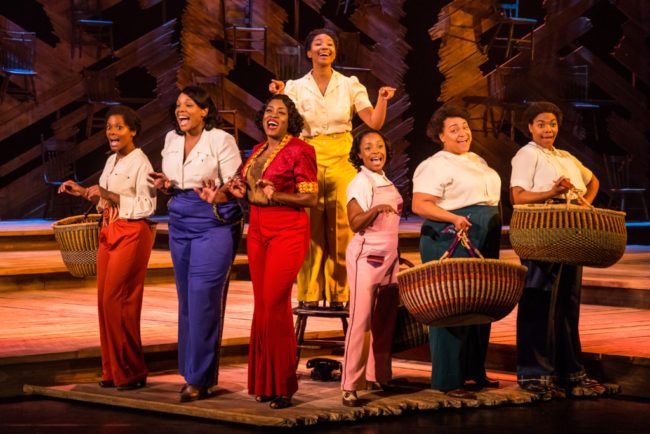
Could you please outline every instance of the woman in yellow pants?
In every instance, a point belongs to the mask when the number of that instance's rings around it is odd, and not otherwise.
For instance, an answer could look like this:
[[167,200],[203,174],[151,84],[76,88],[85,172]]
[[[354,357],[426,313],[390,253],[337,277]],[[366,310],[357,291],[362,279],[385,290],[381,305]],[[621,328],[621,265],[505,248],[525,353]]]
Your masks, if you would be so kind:
[[375,108],[370,103],[366,89],[355,76],[347,77],[334,70],[332,65],[336,57],[338,39],[335,33],[328,29],[316,29],[309,33],[305,41],[306,56],[311,59],[313,69],[303,77],[297,80],[282,81],[272,80],[268,89],[273,93],[284,93],[294,101],[305,122],[302,132],[303,140],[315,147],[318,173],[318,202],[316,206],[308,209],[311,233],[309,251],[298,275],[298,300],[310,307],[315,307],[321,299],[326,298],[332,307],[341,307],[348,299],[345,252],[352,235],[348,225],[346,205],[346,187],[358,173],[348,160],[353,139],[351,134],[354,112],[371,128],[379,130],[384,122],[388,100],[393,97],[395,89],[390,87],[380,87]]

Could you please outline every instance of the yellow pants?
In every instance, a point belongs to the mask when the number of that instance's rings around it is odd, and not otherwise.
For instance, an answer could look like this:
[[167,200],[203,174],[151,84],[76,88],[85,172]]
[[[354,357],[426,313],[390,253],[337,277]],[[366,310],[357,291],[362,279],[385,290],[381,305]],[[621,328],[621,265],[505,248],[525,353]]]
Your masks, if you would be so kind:
[[353,138],[350,132],[330,135],[321,135],[304,140],[315,147],[318,171],[318,203],[315,207],[307,209],[310,221],[310,240],[309,251],[297,277],[298,289],[297,300],[302,301],[319,301],[324,298],[329,301],[346,302],[349,298],[346,270],[346,249],[349,241],[353,235],[349,227],[347,216],[347,199],[346,190],[349,183],[356,175],[357,171],[348,160]]

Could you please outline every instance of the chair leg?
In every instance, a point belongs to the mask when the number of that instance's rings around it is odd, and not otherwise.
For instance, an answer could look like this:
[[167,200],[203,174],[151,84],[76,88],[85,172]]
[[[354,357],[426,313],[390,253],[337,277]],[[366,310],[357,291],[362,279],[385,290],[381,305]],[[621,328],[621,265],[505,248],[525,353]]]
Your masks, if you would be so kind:
[[348,325],[347,319],[345,317],[341,317],[342,325],[344,333],[344,337],[345,336],[347,335]]
[[297,342],[296,353],[296,370],[299,364],[301,352],[301,348],[303,344],[304,340],[304,335],[306,327],[307,319],[308,317],[305,315],[298,315],[296,325],[296,338]]

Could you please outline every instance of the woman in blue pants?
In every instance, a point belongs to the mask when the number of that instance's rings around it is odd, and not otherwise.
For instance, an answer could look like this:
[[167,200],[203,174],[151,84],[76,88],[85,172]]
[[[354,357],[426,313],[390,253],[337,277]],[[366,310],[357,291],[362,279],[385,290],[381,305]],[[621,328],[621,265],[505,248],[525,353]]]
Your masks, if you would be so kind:
[[151,172],[155,186],[173,196],[169,202],[169,241],[176,281],[179,305],[178,346],[179,373],[187,380],[181,391],[180,402],[186,402],[208,397],[213,386],[217,384],[220,346],[230,270],[241,234],[242,222],[241,210],[235,199],[212,205],[202,200],[194,189],[202,187],[203,183],[209,180],[222,185],[236,173],[241,164],[241,158],[234,137],[217,128],[216,110],[207,92],[199,87],[189,86],[182,91],[177,100],[175,110],[175,129],[167,134],[163,151],[162,173]]

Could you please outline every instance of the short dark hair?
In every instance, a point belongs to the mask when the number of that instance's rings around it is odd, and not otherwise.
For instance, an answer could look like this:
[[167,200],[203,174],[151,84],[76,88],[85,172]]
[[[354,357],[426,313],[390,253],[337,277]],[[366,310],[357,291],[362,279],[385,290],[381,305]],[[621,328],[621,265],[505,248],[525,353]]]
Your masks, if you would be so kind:
[[320,34],[324,34],[328,36],[333,40],[335,46],[335,50],[338,54],[339,42],[338,37],[334,31],[329,29],[323,28],[315,29],[310,32],[305,39],[304,46],[306,58],[307,54],[310,50],[314,39]]
[[[208,131],[219,126],[219,120],[216,107],[212,99],[207,91],[201,87],[197,86],[187,86],[179,92],[186,95],[190,98],[202,109],[208,109],[208,112],[204,119],[205,124],[204,129]],[[175,130],[177,134],[184,135],[184,134],[179,125],[175,115],[176,103],[174,103],[171,108],[171,112]]]
[[288,133],[294,136],[299,136],[303,128],[304,121],[297,109],[292,99],[286,95],[282,94],[275,94],[270,97],[263,105],[256,115],[256,126],[262,131],[264,131],[263,124],[263,119],[264,113],[269,103],[273,100],[279,100],[283,102],[287,108],[289,121],[288,128]]
[[378,134],[382,139],[385,145],[386,151],[386,159],[384,167],[389,163],[392,157],[392,147],[390,141],[381,131],[373,129],[369,129],[361,132],[354,137],[349,156],[349,160],[358,172],[363,165],[363,161],[358,155],[360,152],[360,148],[361,142],[366,135],[373,133]]
[[557,120],[558,126],[562,124],[563,118],[563,114],[561,109],[556,105],[550,102],[544,101],[542,102],[535,102],[530,104],[525,110],[523,114],[523,118],[528,125],[532,125],[534,120],[539,114],[544,113],[550,113],[554,114]]
[[444,121],[448,118],[458,117],[463,119],[469,123],[470,115],[466,109],[456,106],[445,104],[437,109],[433,114],[427,125],[426,132],[427,136],[436,142],[441,143],[439,136],[444,131]]
[[109,108],[106,115],[106,122],[112,115],[121,115],[123,119],[125,124],[129,127],[130,130],[136,132],[136,136],[141,132],[142,122],[140,117],[136,111],[130,107],[123,105],[114,105]]

